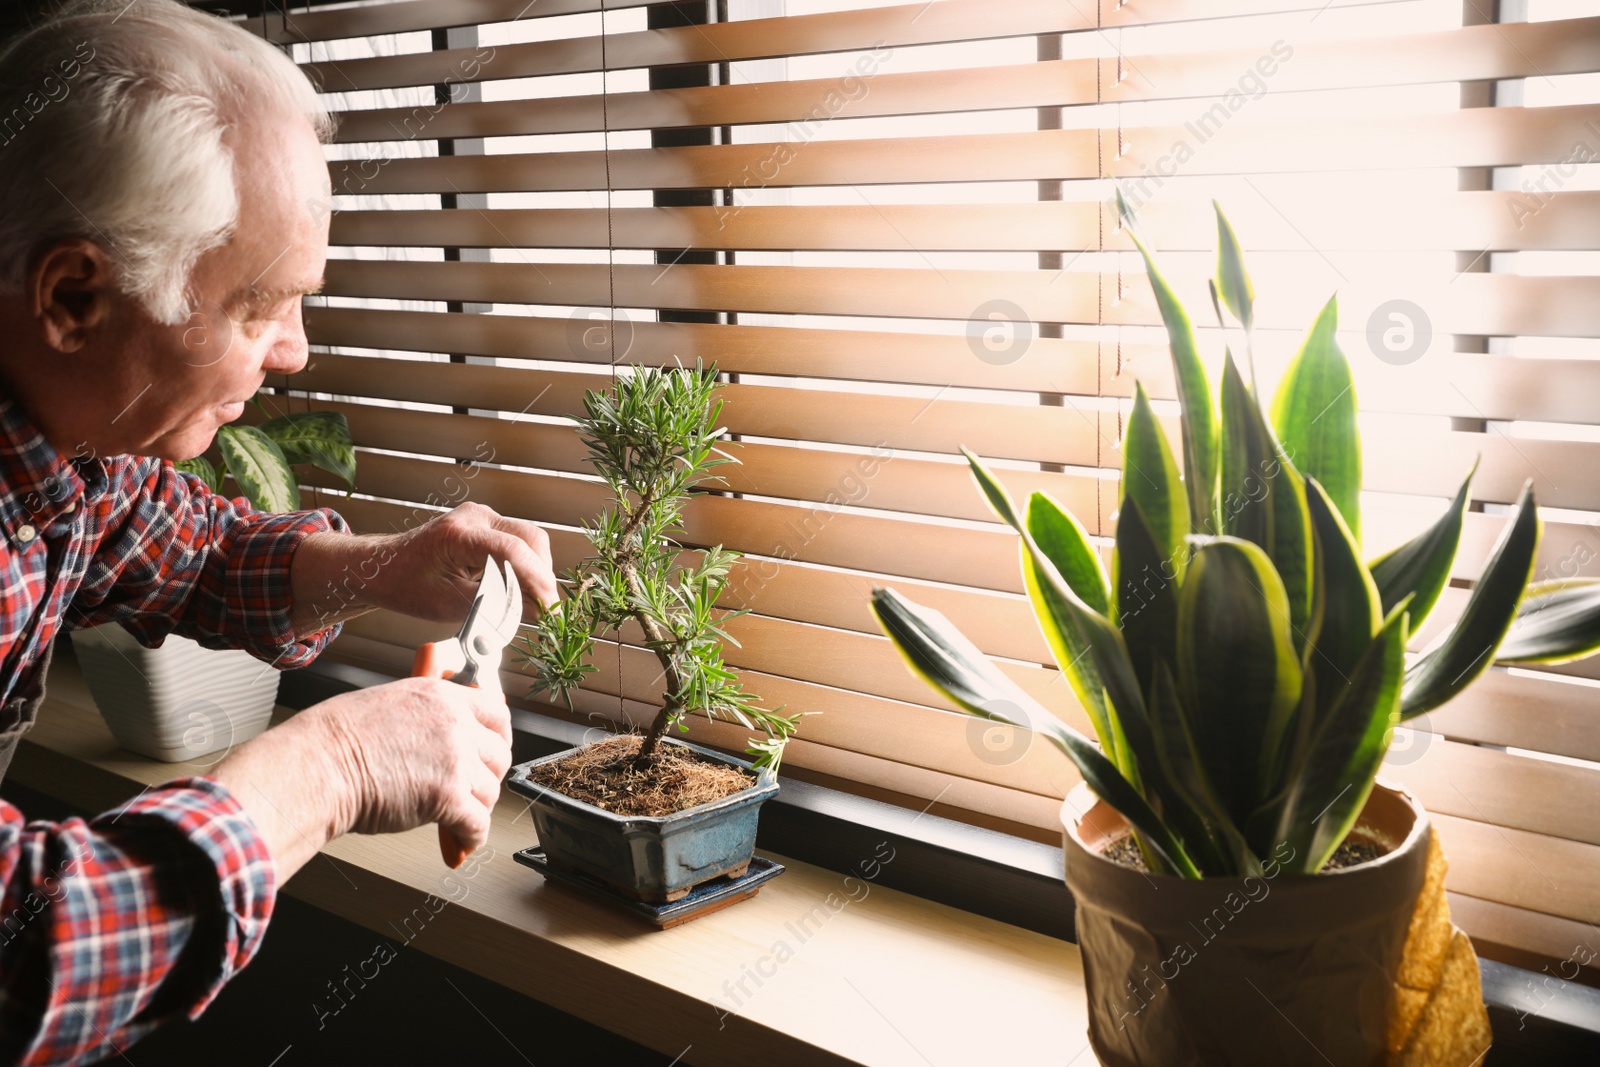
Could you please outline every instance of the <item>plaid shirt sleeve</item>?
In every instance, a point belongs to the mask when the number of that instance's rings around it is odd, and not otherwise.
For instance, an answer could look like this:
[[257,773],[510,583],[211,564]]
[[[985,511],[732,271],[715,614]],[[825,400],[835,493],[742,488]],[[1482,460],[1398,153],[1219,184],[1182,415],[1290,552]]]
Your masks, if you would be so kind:
[[117,1053],[163,1022],[183,1014],[196,1018],[226,982],[254,956],[271,915],[276,893],[275,869],[266,845],[233,796],[211,778],[195,777],[171,781],[96,819],[26,823],[15,806],[0,800],[0,1062],[38,1065],[89,1062]]
[[103,533],[73,603],[72,626],[81,628],[115,620],[145,645],[155,648],[168,633],[177,633],[210,648],[242,648],[282,669],[307,666],[342,629],[339,623],[297,640],[291,624],[292,598],[289,569],[298,546],[310,534],[323,531],[350,533],[346,520],[329,508],[280,514],[252,510],[243,497],[231,500],[212,493],[198,477],[176,470],[169,461],[128,457],[113,464]]

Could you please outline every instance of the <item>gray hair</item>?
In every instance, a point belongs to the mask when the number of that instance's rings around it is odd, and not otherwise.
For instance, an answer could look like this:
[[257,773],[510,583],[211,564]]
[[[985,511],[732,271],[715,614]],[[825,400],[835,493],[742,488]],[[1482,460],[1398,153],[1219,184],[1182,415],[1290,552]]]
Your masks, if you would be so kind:
[[35,257],[59,239],[79,237],[94,241],[111,255],[117,286],[163,324],[184,323],[193,309],[189,281],[199,256],[231,239],[239,211],[233,154],[223,135],[244,116],[275,113],[306,116],[322,142],[331,140],[334,125],[309,81],[284,52],[235,24],[172,0],[77,0],[0,51],[0,292],[20,293]]

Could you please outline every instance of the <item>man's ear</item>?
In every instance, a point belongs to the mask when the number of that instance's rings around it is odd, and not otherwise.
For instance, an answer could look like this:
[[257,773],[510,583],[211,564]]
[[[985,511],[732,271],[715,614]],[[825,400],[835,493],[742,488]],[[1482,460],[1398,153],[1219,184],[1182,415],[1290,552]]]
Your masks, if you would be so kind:
[[53,349],[65,353],[79,351],[93,331],[104,325],[110,313],[110,298],[113,293],[112,274],[107,256],[100,246],[84,238],[67,238],[52,244],[38,257],[29,273],[27,294],[32,315],[39,320],[43,341]]

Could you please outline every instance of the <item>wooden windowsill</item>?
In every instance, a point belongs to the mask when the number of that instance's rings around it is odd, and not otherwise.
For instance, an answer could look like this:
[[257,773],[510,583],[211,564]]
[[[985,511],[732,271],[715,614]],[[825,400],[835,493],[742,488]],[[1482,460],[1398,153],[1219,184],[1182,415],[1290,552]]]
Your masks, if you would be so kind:
[[[672,930],[656,931],[633,917],[550,884],[512,859],[512,853],[536,843],[523,800],[506,790],[495,811],[489,844],[472,874],[445,869],[431,825],[405,834],[345,837],[333,842],[281,890],[365,927],[394,944],[402,942],[690,1064],[860,1064],[924,1067],[976,1063],[1096,1062],[1086,1046],[1086,1004],[1079,955],[1074,945],[876,885],[865,877],[875,856],[862,855],[863,875],[851,878],[778,855],[788,870],[750,900]],[[186,764],[158,763],[119,749],[100,717],[70,656],[53,662],[45,705],[8,771],[17,782],[90,812],[106,810],[165,780],[203,772],[211,756]]]

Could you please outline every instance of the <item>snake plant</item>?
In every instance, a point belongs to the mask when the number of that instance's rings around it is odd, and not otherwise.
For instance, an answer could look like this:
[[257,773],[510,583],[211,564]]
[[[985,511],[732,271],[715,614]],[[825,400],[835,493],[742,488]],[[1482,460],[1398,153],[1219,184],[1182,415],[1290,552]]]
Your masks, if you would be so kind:
[[[1022,575],[1041,630],[1095,730],[1098,746],[1030,698],[943,617],[886,588],[872,593],[875,616],[913,670],[966,712],[1042,732],[1070,757],[1092,789],[1128,820],[1150,869],[1191,878],[1259,874],[1265,857],[1292,851],[1291,871],[1318,872],[1352,827],[1367,799],[1397,723],[1442,705],[1494,663],[1550,663],[1579,658],[1600,648],[1600,580],[1530,582],[1541,528],[1531,485],[1526,485],[1459,618],[1443,637],[1417,656],[1406,650],[1447,584],[1460,539],[1472,472],[1434,525],[1392,551],[1368,561],[1359,548],[1361,453],[1350,364],[1336,342],[1337,302],[1331,298],[1310,329],[1268,406],[1245,378],[1226,347],[1215,400],[1190,319],[1135,230],[1170,346],[1181,410],[1182,469],[1141,385],[1125,430],[1122,493],[1108,575],[1083,525],[1049,496],[1035,492],[1019,507],[977,456],[963,449],[978,484],[997,515],[1020,534]],[[1237,239],[1218,206],[1219,262],[1210,293],[1220,326],[1224,308],[1241,329],[1249,357],[1254,296]]]
[[[345,415],[327,410],[285,414],[254,425],[228,424],[219,428],[217,442],[221,463],[215,466],[204,456],[177,462],[176,469],[199,476],[213,492],[220,492],[225,478],[231,475],[243,495],[258,509],[276,513],[296,511],[301,507],[297,480],[291,467],[307,462],[343,479],[353,488],[356,463],[355,451]],[[257,396],[256,405],[265,412]]]

